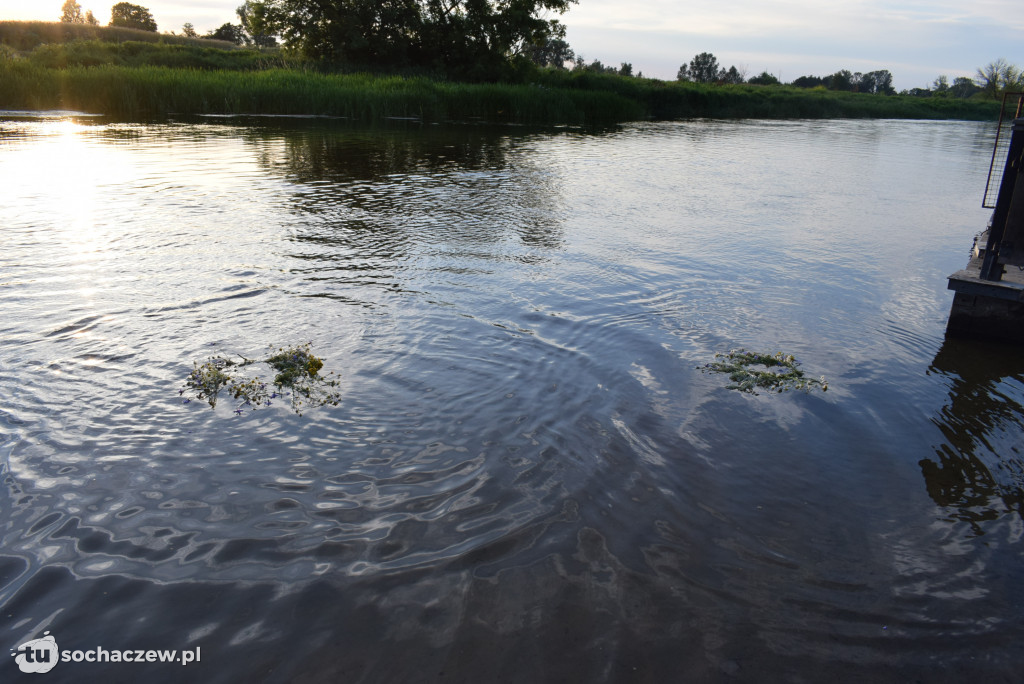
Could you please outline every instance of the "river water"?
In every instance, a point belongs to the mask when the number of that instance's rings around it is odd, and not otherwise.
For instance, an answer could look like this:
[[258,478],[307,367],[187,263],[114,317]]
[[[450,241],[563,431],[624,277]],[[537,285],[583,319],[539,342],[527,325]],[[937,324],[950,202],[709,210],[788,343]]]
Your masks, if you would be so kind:
[[[1014,348],[944,339],[948,274],[962,267],[989,213],[980,206],[995,124],[903,121],[701,121],[633,124],[601,132],[391,123],[369,128],[338,121],[211,119],[128,126],[79,116],[8,116],[0,121],[0,469],[0,625],[10,649],[49,632],[61,649],[202,649],[195,664],[58,662],[46,681],[631,682],[706,681],[1017,681],[1023,661],[1024,361]],[[293,413],[285,402],[251,411],[223,397],[215,409],[178,395],[193,364],[217,355],[265,356],[279,346],[307,343],[339,377],[340,404]],[[744,395],[699,367],[732,348],[795,354],[809,375],[827,377],[828,392]],[[2,669],[5,682],[20,675],[14,657]]]

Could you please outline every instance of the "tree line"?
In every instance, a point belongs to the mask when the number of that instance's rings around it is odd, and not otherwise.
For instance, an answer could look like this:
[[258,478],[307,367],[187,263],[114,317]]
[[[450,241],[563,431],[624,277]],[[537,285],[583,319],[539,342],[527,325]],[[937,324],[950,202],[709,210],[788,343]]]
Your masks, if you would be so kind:
[[[216,29],[209,31],[204,35],[199,35],[192,23],[186,22],[183,26],[181,35],[191,38],[204,38],[260,47],[272,47],[277,45],[276,39],[270,34],[266,16],[265,3],[259,2],[247,1],[235,10],[239,20],[238,25],[227,22]],[[149,8],[126,2],[119,2],[111,7],[111,19],[107,26],[157,32],[158,26]],[[61,22],[98,26],[99,22],[90,9],[83,13],[81,5],[75,0],[66,0],[62,8]]]
[[[578,0],[293,0],[247,0],[236,9],[237,23],[227,22],[201,37],[190,22],[181,27],[184,37],[214,39],[261,48],[278,46],[278,37],[288,49],[307,58],[332,66],[382,71],[411,69],[477,80],[497,80],[525,64],[561,70],[587,71],[629,77],[643,77],[626,61],[617,67],[576,55],[565,39],[565,26],[548,15],[563,13]],[[974,78],[938,76],[930,88],[906,89],[899,94],[923,97],[968,98],[980,92],[997,99],[1001,92],[1024,90],[1024,70],[1000,58],[978,69]],[[783,85],[778,78],[766,71],[747,79],[746,69],[721,65],[714,53],[701,52],[679,67],[676,81],[715,84]],[[790,82],[791,86],[894,96],[893,74],[884,69],[863,73],[844,69],[826,76],[803,75]],[[157,32],[157,24],[148,8],[125,1],[112,6],[109,26]],[[77,0],[64,1],[61,22],[100,25],[91,10],[84,12]]]
[[93,14],[91,10],[87,11],[83,14],[81,6],[74,0],[66,0],[63,6],[60,21],[64,23],[87,24],[87,25],[98,26],[99,22]]
[[[745,71],[732,66],[727,69],[720,65],[713,53],[703,52],[695,56],[688,62],[681,65],[677,73],[677,80],[709,84],[729,84],[782,85],[781,80],[766,71],[747,80]],[[820,87],[831,90],[891,95],[896,93],[892,85],[893,75],[887,70],[879,70],[866,73],[841,70],[826,77],[810,76],[801,76],[789,84],[795,87],[806,88]]]
[[[275,44],[278,36],[284,46],[309,59],[336,67],[381,70],[413,69],[474,79],[495,80],[517,64],[557,58],[545,53],[551,41],[564,39],[565,26],[549,16],[563,14],[576,0],[374,0],[247,0],[236,12],[239,24],[228,23],[204,36],[263,47]],[[113,7],[110,25],[156,32],[156,23],[147,8],[122,1]],[[86,21],[76,0],[66,0],[62,21]],[[185,36],[199,37],[190,23],[182,27]]]
[[[1024,92],[1024,70],[1010,63],[1005,58],[1000,58],[982,67],[977,68],[974,78],[963,76],[955,77],[951,83],[947,75],[939,75],[929,88],[916,88],[900,91],[900,95],[923,97],[958,98],[965,99],[982,92],[986,97],[998,98],[1002,92]],[[789,85],[801,88],[821,88],[832,90],[887,95],[898,94],[892,84],[893,78],[889,71],[884,69],[864,73],[841,70],[827,76],[802,76],[793,80]],[[697,55],[689,62],[680,66],[676,80],[721,85],[744,83],[758,85],[782,85],[779,79],[766,71],[756,76],[745,80],[745,73],[734,66],[727,69],[720,66],[716,57],[712,53],[704,52]]]
[[823,87],[829,90],[833,90],[888,95],[897,94],[892,85],[893,75],[887,70],[879,70],[866,73],[841,70],[827,77],[803,76],[793,80],[792,85],[796,87],[808,88]]

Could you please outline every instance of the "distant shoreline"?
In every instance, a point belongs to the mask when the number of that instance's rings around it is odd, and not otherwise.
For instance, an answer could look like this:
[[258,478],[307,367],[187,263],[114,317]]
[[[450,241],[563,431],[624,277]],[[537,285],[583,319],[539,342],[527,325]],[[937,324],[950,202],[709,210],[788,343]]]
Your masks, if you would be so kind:
[[151,119],[176,114],[335,116],[366,121],[388,118],[413,118],[428,122],[467,120],[538,125],[601,125],[637,120],[668,120],[693,118],[766,119],[867,118],[996,120],[1000,105],[991,100],[891,96],[778,86],[696,84],[605,74],[537,68],[514,83],[463,83],[430,76],[327,72],[278,51],[259,52],[203,39],[192,39],[138,31],[41,22],[0,22],[0,110],[72,110],[94,113],[121,120]]

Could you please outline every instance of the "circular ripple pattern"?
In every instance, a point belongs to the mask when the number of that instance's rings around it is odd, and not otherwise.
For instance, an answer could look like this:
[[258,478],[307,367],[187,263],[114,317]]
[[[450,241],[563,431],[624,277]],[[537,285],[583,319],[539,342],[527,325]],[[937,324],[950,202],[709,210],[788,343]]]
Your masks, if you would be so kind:
[[[50,630],[63,648],[203,648],[203,681],[493,681],[762,681],[790,671],[812,680],[955,681],[966,672],[999,678],[1015,671],[1020,635],[1024,369],[1001,350],[944,341],[945,276],[963,265],[965,246],[987,220],[969,189],[983,187],[992,132],[990,125],[940,122],[701,122],[642,124],[596,133],[395,125],[366,129],[335,121],[123,124],[64,117],[8,117],[0,121],[4,249],[0,256],[0,453],[4,482],[0,593],[11,647]],[[306,342],[341,377],[342,405],[295,415],[282,405],[236,415],[230,402],[183,404],[177,393],[193,363],[215,354],[263,355],[271,346]],[[831,383],[828,394],[749,397],[728,391],[696,367],[733,347],[791,353]],[[59,666],[48,676],[72,681],[86,670]],[[172,682],[178,673],[153,666],[146,675]]]

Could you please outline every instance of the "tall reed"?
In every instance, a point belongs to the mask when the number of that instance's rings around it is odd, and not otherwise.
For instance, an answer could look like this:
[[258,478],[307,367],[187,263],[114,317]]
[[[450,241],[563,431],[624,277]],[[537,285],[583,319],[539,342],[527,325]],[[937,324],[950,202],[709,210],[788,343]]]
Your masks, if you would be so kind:
[[23,59],[0,61],[0,109],[70,109],[129,119],[165,116],[169,114],[280,114],[329,115],[369,121],[386,117],[416,117],[431,121],[476,119],[522,123],[602,123],[643,118],[643,106],[613,93],[544,88],[528,85],[470,84],[391,76],[325,74],[309,71],[276,68],[260,71],[208,71],[149,66],[134,68],[107,65],[50,69]]
[[603,124],[641,119],[716,118],[945,118],[995,120],[999,105],[989,101],[871,95],[779,87],[697,85],[600,75],[540,74],[533,84],[471,84],[419,77],[325,73],[306,68],[282,68],[266,62],[247,69],[106,65],[51,68],[44,59],[22,58],[8,50],[0,52],[0,109],[75,109],[127,120],[179,114],[276,114],[340,116],[358,120],[373,120],[389,117],[417,117],[428,121],[477,120],[531,124]]

